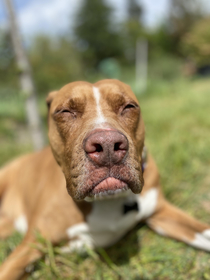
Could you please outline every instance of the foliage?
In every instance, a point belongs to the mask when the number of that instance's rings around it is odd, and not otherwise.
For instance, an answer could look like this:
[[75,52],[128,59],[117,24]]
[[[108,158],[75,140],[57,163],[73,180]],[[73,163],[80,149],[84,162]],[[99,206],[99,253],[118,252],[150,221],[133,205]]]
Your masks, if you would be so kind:
[[78,53],[71,42],[63,37],[59,38],[56,40],[49,37],[37,36],[39,37],[34,38],[30,51],[30,59],[32,66],[35,82],[37,87],[38,93],[42,93],[46,94],[48,91],[58,89],[63,85],[76,80],[81,79],[82,75],[82,64]]
[[112,9],[108,6],[104,0],[84,0],[80,10],[79,11],[76,18],[75,29],[75,34],[78,41],[78,46],[82,52],[83,58],[86,64],[90,67],[97,66],[100,61],[107,58],[114,57],[116,58],[122,56],[122,50],[120,41],[120,37],[117,31],[116,22],[112,21]]
[[139,3],[135,0],[129,1],[131,0],[127,0],[127,19],[122,25],[122,32],[123,44],[125,51],[125,55],[128,60],[129,61],[133,63],[135,56],[135,52],[136,44],[137,40],[145,36],[145,33],[144,28],[141,22],[143,11],[143,10]]
[[150,60],[148,71],[149,77],[149,81],[151,80],[152,81],[156,80],[157,82],[161,81],[173,81],[182,76],[182,61],[181,59],[171,55],[167,53],[163,54],[161,49],[160,51],[156,50]]
[[147,37],[149,44],[149,56],[152,61],[155,56],[160,56],[164,57],[166,55],[165,54],[174,56],[174,41],[169,28],[168,28],[167,24],[162,24],[154,30],[148,32]]
[[187,34],[183,37],[182,42],[182,48],[183,52],[191,61],[195,63],[197,67],[205,66],[210,64],[210,18],[204,18],[196,23]]
[[128,15],[129,19],[134,19],[139,21],[140,20],[142,16],[143,10],[139,3],[135,0],[127,0],[127,5]]
[[9,31],[1,29],[3,30],[0,30],[0,84],[5,84],[3,85],[9,84],[14,86],[15,87],[16,87],[18,83],[17,79],[14,55],[11,40],[8,32]]
[[180,53],[179,45],[180,41],[182,38],[196,22],[202,18],[204,14],[204,12],[201,7],[202,7],[200,0],[171,0],[171,6],[170,11],[169,22],[168,23],[171,30],[171,33],[173,40],[174,47],[173,52],[176,53]]

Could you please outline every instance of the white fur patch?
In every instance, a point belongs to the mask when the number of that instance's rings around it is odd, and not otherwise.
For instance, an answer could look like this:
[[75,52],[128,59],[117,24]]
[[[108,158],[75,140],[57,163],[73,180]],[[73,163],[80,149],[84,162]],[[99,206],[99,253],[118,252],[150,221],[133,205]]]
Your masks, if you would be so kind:
[[78,236],[79,234],[83,234],[87,233],[89,229],[87,223],[80,223],[78,224],[77,224],[67,229],[67,234],[69,237],[70,238],[74,238]]
[[67,229],[67,234],[70,239],[72,239],[69,243],[69,245],[62,248],[62,252],[71,252],[77,250],[77,251],[81,251],[85,250],[85,247],[92,248],[93,248],[93,243],[92,239],[90,235],[89,227],[87,223],[79,223],[81,224],[77,224]]
[[[87,221],[90,229],[90,233],[94,242],[95,246],[104,247],[110,246],[116,242],[131,229],[141,220],[148,217],[154,213],[157,203],[157,198],[158,194],[157,190],[154,188],[146,192],[144,196],[136,195],[131,192],[127,193],[127,197],[120,197],[116,199],[113,199],[97,201],[97,200],[93,202],[93,209],[89,216],[87,217]],[[133,203],[137,202],[139,207],[138,211],[134,210],[129,212],[125,214],[123,212],[123,208],[125,204]]]
[[[136,217],[139,211],[131,211],[123,215],[123,207],[127,200],[127,198],[123,198],[111,199],[107,200],[95,201],[93,203],[93,207],[92,211],[88,217],[87,216],[87,221],[90,229],[90,233],[96,247],[106,247],[111,245],[118,241],[121,237],[137,224]],[[135,196],[130,192],[130,196],[132,196],[134,202],[136,200]]]
[[166,236],[166,234],[164,230],[160,227],[159,226],[152,229],[156,231],[155,232],[159,234],[159,235]]
[[210,239],[210,229],[206,229],[208,230],[203,231],[202,235],[206,237],[208,239]]
[[17,231],[23,234],[25,234],[26,233],[28,229],[28,225],[27,220],[25,215],[22,215],[18,217],[14,222],[14,226]]
[[[91,248],[96,247],[106,247],[111,245],[117,242],[121,238],[140,221],[147,218],[154,213],[157,203],[158,192],[156,188],[151,189],[142,196],[133,194],[130,190],[125,192],[127,197],[121,197],[110,199],[96,200],[92,202],[93,207],[91,213],[87,217],[87,223],[78,224],[68,228],[67,233],[70,239],[73,239],[69,242],[69,246],[63,248],[63,252],[70,252],[73,250],[79,249],[80,251],[87,246]],[[124,205],[132,204],[136,202],[138,205],[139,210],[134,210],[124,213]],[[164,234],[160,228],[158,233]]]
[[99,89],[95,87],[93,87],[93,91],[96,102],[97,116],[96,121],[95,119],[96,124],[100,124],[106,122],[106,120],[103,115],[100,104],[100,94],[101,96]]
[[84,252],[86,247],[91,248],[93,247],[91,246],[89,246],[81,240],[73,240],[69,242],[67,246],[65,246],[60,249],[62,253],[70,253],[76,251],[80,253]]
[[210,240],[205,237],[202,233],[197,233],[195,234],[195,238],[194,240],[189,242],[190,241],[185,240],[186,243],[196,248],[201,249],[206,251],[210,251]]
[[138,220],[146,219],[147,218],[151,216],[155,211],[156,206],[157,204],[158,196],[158,192],[156,188],[152,188],[143,195],[138,196],[138,202],[140,210],[139,213]]

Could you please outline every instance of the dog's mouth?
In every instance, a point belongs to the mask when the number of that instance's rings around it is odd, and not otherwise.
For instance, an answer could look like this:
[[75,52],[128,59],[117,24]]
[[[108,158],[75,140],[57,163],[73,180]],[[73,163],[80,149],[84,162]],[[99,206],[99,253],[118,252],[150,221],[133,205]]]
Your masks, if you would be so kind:
[[128,184],[121,180],[117,179],[113,177],[108,177],[97,184],[88,194],[85,199],[87,201],[92,201],[96,199],[100,199],[113,198],[125,196],[130,190],[130,189],[128,186]]

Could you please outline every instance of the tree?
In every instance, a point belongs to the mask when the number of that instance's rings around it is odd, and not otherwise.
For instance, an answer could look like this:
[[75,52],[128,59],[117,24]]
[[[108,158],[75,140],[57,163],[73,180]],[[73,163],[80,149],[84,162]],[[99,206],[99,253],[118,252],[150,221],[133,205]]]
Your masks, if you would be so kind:
[[210,65],[210,27],[209,29],[210,23],[210,18],[208,17],[197,22],[191,29],[183,38],[181,44],[183,52],[188,59],[195,64],[197,68],[208,66]]
[[106,58],[114,57],[118,57],[122,54],[122,50],[120,42],[120,38],[118,33],[116,29],[116,23],[112,21],[112,8],[108,6],[104,0],[84,0],[84,1],[77,15],[76,19],[75,30],[74,30],[77,40],[78,47],[83,51],[83,56],[86,63],[91,66],[97,66],[100,61]]
[[35,151],[42,148],[44,144],[44,137],[41,128],[40,120],[37,107],[35,90],[31,74],[30,64],[29,63],[23,47],[21,38],[14,8],[11,0],[5,0],[6,7],[8,12],[10,28],[11,37],[14,49],[20,80],[21,88],[26,98],[26,103],[25,103],[28,122]]
[[62,86],[68,83],[82,78],[82,65],[80,57],[78,52],[70,41],[65,38],[61,37],[57,39],[39,35],[33,39],[30,50],[30,60],[33,70],[33,74],[36,84],[37,89],[39,94],[45,94],[50,91],[58,89]]
[[182,38],[192,27],[195,23],[203,17],[204,12],[201,7],[202,7],[200,0],[171,0],[170,14],[169,19],[169,25],[170,29],[173,39],[174,51],[178,50],[179,53],[179,44]]
[[11,85],[15,87],[17,87],[17,77],[16,72],[14,52],[13,49],[10,35],[7,29],[4,29],[0,30],[0,83],[5,85],[9,83]]
[[143,10],[139,3],[135,0],[127,0],[127,4],[128,16],[130,20],[135,20],[139,22],[141,19],[143,12]]
[[143,14],[143,10],[140,4],[135,0],[127,0],[127,19],[124,24],[123,27],[122,33],[123,33],[125,49],[127,58],[132,61],[135,57],[135,53],[136,43],[139,38],[144,37],[144,29],[141,20]]

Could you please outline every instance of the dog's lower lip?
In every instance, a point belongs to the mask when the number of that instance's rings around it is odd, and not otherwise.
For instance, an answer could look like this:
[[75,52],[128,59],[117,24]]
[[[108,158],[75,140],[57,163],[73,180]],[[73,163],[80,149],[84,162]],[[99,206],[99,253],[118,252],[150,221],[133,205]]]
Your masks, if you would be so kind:
[[120,180],[113,177],[108,177],[99,183],[92,191],[93,196],[95,194],[97,194],[103,192],[110,191],[114,191],[126,188],[129,186],[124,182]]

